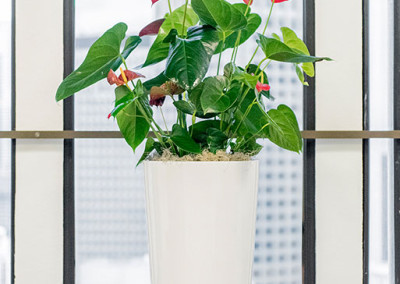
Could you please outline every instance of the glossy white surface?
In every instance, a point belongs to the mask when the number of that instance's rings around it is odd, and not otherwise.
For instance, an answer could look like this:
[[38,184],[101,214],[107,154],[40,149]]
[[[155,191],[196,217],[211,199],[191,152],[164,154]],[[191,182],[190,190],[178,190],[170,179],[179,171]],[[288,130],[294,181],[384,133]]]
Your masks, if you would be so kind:
[[258,161],[247,161],[245,162],[145,162],[145,173],[147,208],[149,231],[151,274],[152,284],[219,284],[223,283],[236,284],[250,284],[253,258],[257,196],[258,180]]

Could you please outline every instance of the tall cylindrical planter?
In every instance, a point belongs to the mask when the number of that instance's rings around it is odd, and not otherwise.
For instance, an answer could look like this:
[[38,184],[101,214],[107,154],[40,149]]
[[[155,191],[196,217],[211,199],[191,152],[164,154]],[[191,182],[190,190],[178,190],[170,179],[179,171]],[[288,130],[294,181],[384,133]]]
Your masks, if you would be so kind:
[[251,284],[251,278],[254,248],[254,241],[258,182],[258,161],[210,162],[174,162],[148,161],[144,163],[145,169],[146,197],[150,255],[151,276],[152,284]]

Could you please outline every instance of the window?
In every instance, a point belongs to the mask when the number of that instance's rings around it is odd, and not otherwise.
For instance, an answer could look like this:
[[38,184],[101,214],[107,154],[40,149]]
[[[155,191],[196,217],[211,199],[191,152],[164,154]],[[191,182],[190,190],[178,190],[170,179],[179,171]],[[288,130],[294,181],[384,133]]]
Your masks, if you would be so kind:
[[[77,284],[107,284],[111,278],[121,284],[136,282],[150,283],[144,201],[143,168],[134,168],[139,156],[133,154],[123,140],[75,140],[76,246]],[[255,248],[254,283],[267,284],[271,283],[300,284],[302,277],[301,261],[302,213],[302,156],[279,149],[271,143],[265,142],[265,149],[259,154],[260,164],[260,179]],[[110,6],[107,1],[98,1],[94,7],[89,0],[76,1],[76,67],[82,62],[89,47],[99,35],[116,23],[122,21],[128,24],[128,33],[136,35],[145,24],[155,18],[161,18],[168,9],[167,4],[161,1],[152,7],[148,2],[121,1],[118,6]],[[105,81],[102,85],[89,88],[75,97],[75,130],[117,130],[116,123],[106,119],[114,100],[111,89]],[[269,69],[269,80],[274,89],[272,95],[276,96],[276,101],[270,102],[269,108],[284,103],[292,106],[302,124],[302,87],[292,66],[287,64],[270,64]],[[302,5],[300,0],[276,6],[270,23],[269,32],[279,32],[280,25],[285,25],[295,30],[301,38],[302,32]],[[137,66],[142,63],[146,55],[146,50],[152,43],[153,39],[146,38],[129,59],[128,66]],[[249,57],[238,58],[241,64],[246,64],[256,46],[254,41],[242,46],[240,51],[249,50]],[[264,1],[255,1],[252,9],[265,15],[270,4]],[[168,124],[174,121],[174,113],[167,101],[163,108]],[[152,67],[142,72],[150,79],[162,71],[162,63],[156,68]],[[174,8],[183,3],[177,1],[172,1]],[[223,56],[229,61],[230,52],[226,51]],[[215,69],[218,63],[215,59],[210,68]]]
[[[0,284],[10,284],[11,278],[10,274],[11,268],[10,269],[11,243],[10,239],[11,229],[11,140],[7,139],[0,139]],[[11,1],[2,1],[0,4],[0,130],[10,130],[11,126]]]
[[[394,283],[394,241],[393,237],[394,227],[393,214],[394,172],[393,139],[371,139],[369,143],[369,163],[370,219],[369,237],[370,271],[369,283]],[[370,39],[369,43],[370,51],[370,77],[375,79],[369,81],[370,94],[369,99],[369,130],[393,130],[393,38],[393,0],[379,1],[369,0],[370,16],[369,31]]]

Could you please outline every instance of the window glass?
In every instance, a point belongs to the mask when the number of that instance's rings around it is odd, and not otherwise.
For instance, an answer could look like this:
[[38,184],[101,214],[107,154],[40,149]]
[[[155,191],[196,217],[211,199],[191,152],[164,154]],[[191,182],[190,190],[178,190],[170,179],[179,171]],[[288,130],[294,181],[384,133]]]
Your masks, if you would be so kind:
[[[10,284],[11,277],[10,274],[10,247],[11,197],[11,148],[11,144],[10,140],[0,139],[0,284]],[[1,1],[0,4],[0,131],[10,130],[11,126],[11,1]]]
[[[134,168],[143,148],[138,149],[135,156],[123,140],[76,140],[76,194],[77,284],[108,284],[111,280],[120,284],[131,283],[150,283],[144,202],[143,167]],[[254,283],[259,284],[279,283],[288,284],[300,284],[302,276],[301,263],[302,211],[302,156],[287,151],[281,150],[270,142],[264,141],[265,149],[259,154],[260,164],[260,174],[256,240],[255,244]],[[152,7],[150,1],[119,1],[117,5],[111,5],[105,0],[97,1],[95,6],[88,0],[78,0],[76,4],[76,67],[82,62],[89,47],[105,30],[121,20],[129,25],[128,34],[137,34],[143,26],[156,18],[161,18],[168,10],[167,1],[160,1]],[[105,82],[83,91],[75,97],[75,129],[80,130],[118,130],[115,122],[106,118],[113,104],[113,89]],[[268,107],[275,107],[280,104],[287,104],[293,108],[302,126],[302,86],[298,81],[292,65],[275,63],[267,67],[273,96],[277,99],[268,103]],[[280,26],[287,26],[295,30],[302,37],[302,1],[289,1],[275,6],[268,33],[274,32],[279,33]],[[145,38],[143,43],[134,51],[128,62],[128,67],[134,67],[143,63],[147,53],[146,49],[152,44],[153,38]],[[243,45],[239,50],[238,64],[245,65],[256,47],[254,38],[250,43]],[[252,10],[263,14],[263,25],[270,6],[270,1],[255,1]],[[140,71],[148,78],[158,75],[162,71],[163,63]],[[176,119],[168,99],[162,108],[169,125]],[[173,8],[182,5],[184,1],[172,1]],[[230,59],[231,51],[224,52],[225,63]],[[210,68],[215,70],[218,63],[215,57]],[[154,110],[160,120],[160,111]],[[259,52],[258,61],[262,59]]]
[[[370,284],[380,283],[385,284],[394,283],[394,248],[393,192],[394,188],[393,179],[394,170],[393,143],[393,139],[370,139],[369,163],[370,207],[369,247],[370,267],[369,279]],[[370,77],[369,84],[370,89],[369,108],[370,117],[369,122],[370,130],[393,130],[393,55],[393,0],[370,0],[369,44],[370,53],[369,58]]]

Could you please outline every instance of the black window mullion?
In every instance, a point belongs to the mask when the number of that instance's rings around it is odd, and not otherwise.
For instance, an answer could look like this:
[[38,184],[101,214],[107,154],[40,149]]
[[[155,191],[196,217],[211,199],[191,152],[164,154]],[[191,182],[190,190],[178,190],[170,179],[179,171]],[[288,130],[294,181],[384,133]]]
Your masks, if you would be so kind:
[[[394,235],[394,262],[395,284],[400,284],[400,139],[394,139]],[[394,122],[394,130],[400,130],[400,58],[400,1],[393,1],[394,9],[394,58],[393,56],[394,64],[393,92]]]
[[[369,139],[363,139],[363,284],[369,284],[369,209],[369,158],[370,160],[369,153],[370,149],[369,144]],[[369,129],[369,0],[363,0],[363,72],[363,130],[368,131]]]
[[[75,209],[74,186],[75,181],[74,176],[74,139],[64,139],[64,181],[63,185],[64,189],[63,197],[64,211],[63,209],[64,229],[64,253],[63,258],[64,262],[63,281],[64,284],[75,284]],[[74,0],[64,0],[63,6],[64,12],[63,27],[64,55],[64,78],[70,74],[74,68],[75,27],[74,29],[75,17]],[[64,107],[63,111],[64,119],[64,130],[74,130],[74,99],[73,95],[64,101]]]
[[[15,206],[16,184],[16,139],[12,139],[11,142],[11,251],[11,273],[10,271],[11,279],[11,284],[15,284]],[[11,44],[11,98],[11,130],[16,131],[16,70],[15,71],[16,64],[16,0],[11,1],[12,6],[11,37],[12,35]]]
[[[303,226],[302,249],[303,275],[303,284],[315,284],[315,259],[316,255],[315,230],[315,147],[316,143],[315,139],[304,139],[303,170]],[[304,40],[311,54],[315,55],[315,0],[304,0],[303,9],[303,26]],[[315,78],[307,78],[309,86],[304,88],[303,110],[304,122],[304,130],[315,130]]]

